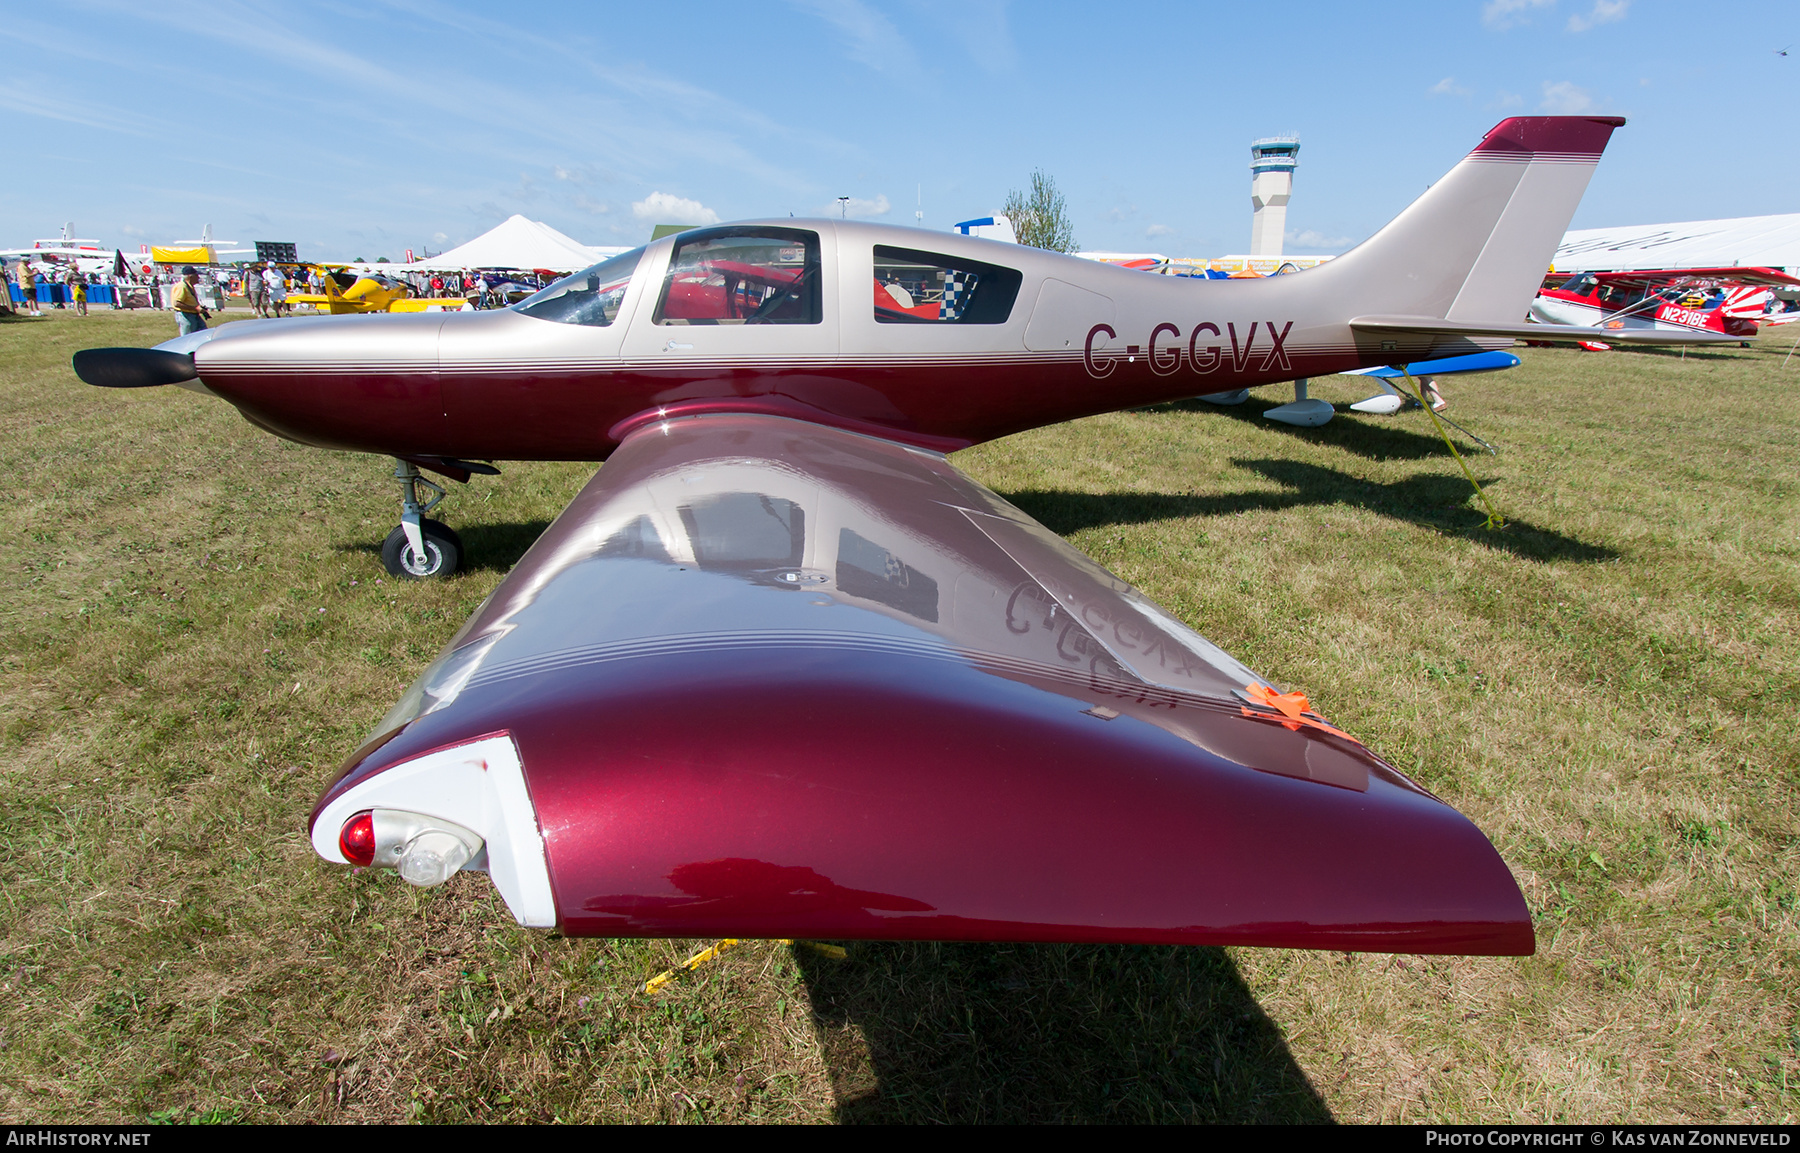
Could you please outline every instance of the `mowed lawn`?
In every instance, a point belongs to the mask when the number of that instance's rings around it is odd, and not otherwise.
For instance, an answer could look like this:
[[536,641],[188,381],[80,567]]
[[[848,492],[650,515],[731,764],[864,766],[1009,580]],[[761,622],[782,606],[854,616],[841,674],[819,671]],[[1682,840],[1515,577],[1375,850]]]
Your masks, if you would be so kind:
[[[516,928],[481,875],[417,892],[390,873],[325,866],[305,842],[308,809],[337,765],[586,479],[592,466],[516,464],[455,491],[442,510],[472,554],[466,574],[432,585],[386,579],[375,550],[397,517],[390,461],[300,448],[259,433],[225,405],[176,388],[106,392],[77,382],[68,357],[82,346],[148,344],[174,335],[169,315],[0,320],[0,890],[0,1117],[7,1121],[1094,1120],[1790,1121],[1800,1114],[1800,856],[1795,813],[1800,781],[1800,356],[1783,365],[1795,334],[1703,354],[1523,349],[1520,369],[1446,384],[1452,415],[1499,450],[1458,442],[1510,526],[1495,533],[1423,412],[1295,430],[1260,419],[1280,389],[1226,412],[1196,402],[1093,418],[962,452],[957,462],[1277,683],[1303,690],[1332,718],[1476,821],[1512,868],[1536,918],[1539,952],[1531,959],[1426,958],[1271,950],[853,944],[842,961],[800,946],[750,942],[649,996],[641,982],[708,942],[593,942]],[[1341,405],[1369,391],[1339,378],[1313,390]]]

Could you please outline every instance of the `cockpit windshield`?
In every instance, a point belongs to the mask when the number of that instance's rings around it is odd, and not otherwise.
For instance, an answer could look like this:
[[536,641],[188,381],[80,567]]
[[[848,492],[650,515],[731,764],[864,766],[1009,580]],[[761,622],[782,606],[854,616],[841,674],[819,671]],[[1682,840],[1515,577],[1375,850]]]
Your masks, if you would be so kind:
[[536,318],[563,323],[604,327],[610,325],[616,317],[633,274],[645,250],[640,247],[557,281],[513,306],[513,310]]

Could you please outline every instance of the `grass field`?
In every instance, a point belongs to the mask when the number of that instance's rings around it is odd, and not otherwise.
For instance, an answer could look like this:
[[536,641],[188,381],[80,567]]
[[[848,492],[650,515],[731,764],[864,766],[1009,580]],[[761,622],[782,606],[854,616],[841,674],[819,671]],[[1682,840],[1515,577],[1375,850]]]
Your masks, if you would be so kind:
[[[1449,386],[1453,415],[1499,448],[1493,456],[1460,442],[1510,527],[1486,532],[1470,489],[1422,413],[1341,419],[1307,432],[1260,420],[1273,395],[1225,412],[1195,402],[1094,418],[962,452],[958,462],[1262,673],[1309,693],[1332,718],[1474,819],[1515,872],[1536,919],[1540,952],[1530,959],[1435,959],[1262,950],[860,944],[838,961],[803,948],[751,942],[650,997],[640,983],[702,943],[581,941],[515,928],[485,878],[464,874],[437,891],[322,864],[304,841],[304,817],[335,766],[592,472],[587,465],[514,465],[455,492],[443,511],[469,547],[470,571],[443,584],[387,580],[374,550],[397,517],[388,463],[277,442],[222,405],[173,388],[114,393],[79,385],[67,364],[79,347],[152,343],[174,334],[166,313],[0,321],[0,884],[0,1118],[6,1121],[1099,1120],[1789,1121],[1800,1115],[1800,841],[1800,356],[1782,366],[1792,336],[1707,354],[1522,352],[1522,368]],[[1326,381],[1313,392],[1343,403],[1363,390]]]

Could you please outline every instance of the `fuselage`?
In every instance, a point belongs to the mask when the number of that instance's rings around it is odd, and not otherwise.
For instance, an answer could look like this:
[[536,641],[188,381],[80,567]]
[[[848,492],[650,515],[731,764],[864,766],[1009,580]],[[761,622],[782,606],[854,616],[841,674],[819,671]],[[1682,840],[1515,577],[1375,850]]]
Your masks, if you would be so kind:
[[[1508,343],[1425,335],[1380,339],[1351,332],[1353,285],[1330,265],[1264,281],[1207,281],[1155,276],[1010,244],[857,222],[782,219],[679,234],[645,247],[601,311],[553,320],[528,308],[470,313],[328,317],[229,326],[190,346],[201,383],[261,427],[302,443],[394,455],[475,459],[603,460],[633,429],[669,416],[717,410],[795,416],[943,451],[1098,412]],[[754,245],[763,236],[766,268],[694,255],[707,245]],[[971,309],[968,292],[988,294]]]

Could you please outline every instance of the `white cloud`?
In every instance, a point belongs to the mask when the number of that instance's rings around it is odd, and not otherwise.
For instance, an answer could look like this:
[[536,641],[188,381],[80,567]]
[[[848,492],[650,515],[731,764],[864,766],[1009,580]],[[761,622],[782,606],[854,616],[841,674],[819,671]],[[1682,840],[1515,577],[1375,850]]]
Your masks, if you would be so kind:
[[1482,17],[1484,24],[1496,29],[1504,29],[1529,22],[1531,10],[1553,6],[1557,0],[1490,0],[1483,8]]
[[33,116],[149,139],[167,139],[161,134],[172,131],[160,123],[131,109],[120,110],[74,99],[61,92],[48,95],[41,94],[50,90],[47,86],[41,90],[28,86],[23,89],[0,92],[0,108],[16,113]]
[[1519,108],[1523,106],[1523,97],[1517,94],[1502,91],[1490,108],[1501,109]]
[[1471,89],[1456,84],[1454,78],[1447,76],[1428,90],[1428,94],[1434,96],[1444,95],[1461,97],[1471,95]]
[[1592,94],[1569,81],[1551,82],[1546,81],[1543,85],[1543,98],[1540,104],[1540,110],[1556,115],[1578,115],[1592,111],[1595,106]]
[[865,218],[885,215],[892,209],[886,194],[880,194],[873,200],[851,197],[845,203],[835,200],[819,210],[820,215],[835,216],[842,215],[851,218]]
[[1351,243],[1352,237],[1332,237],[1315,230],[1309,229],[1297,232],[1289,231],[1284,235],[1284,243],[1324,248],[1340,247]]
[[810,12],[833,25],[848,42],[847,49],[850,57],[878,71],[909,71],[916,66],[916,58],[910,46],[887,17],[861,0],[789,0],[797,7]]
[[573,201],[575,207],[590,214],[599,215],[610,213],[612,209],[608,203],[594,201],[584,193],[576,195]]
[[1595,0],[1593,8],[1586,16],[1572,14],[1567,25],[1567,30],[1571,32],[1581,32],[1598,25],[1622,20],[1626,14],[1630,0]]
[[580,172],[560,165],[556,165],[552,167],[555,180],[582,184],[586,182],[586,176]]
[[958,41],[976,64],[991,74],[1010,72],[1018,68],[1018,56],[1009,24],[1007,10],[1008,0],[911,0],[908,13],[916,21],[922,21],[933,27],[938,35]]
[[1171,227],[1159,223],[1150,225],[1145,232],[1145,237],[1150,238],[1173,234],[1175,230]]
[[[424,89],[395,73],[384,58],[361,55],[363,39],[333,15],[320,20],[307,10],[277,10],[218,5],[200,11],[179,0],[176,4],[130,7],[131,17],[178,29],[186,36],[250,53],[271,79],[299,72],[319,79],[316,96],[296,97],[330,109],[335,123],[356,122],[379,133],[387,149],[406,142],[452,154],[459,166],[487,161],[497,167],[514,165],[531,153],[586,154],[596,159],[589,171],[599,180],[613,167],[637,182],[652,179],[642,174],[696,161],[795,192],[808,183],[769,156],[800,151],[844,156],[853,149],[846,143],[780,121],[756,101],[744,103],[638,63],[596,63],[594,45],[583,37],[535,35],[501,19],[487,19],[424,0],[394,0],[356,10],[363,19],[429,23],[481,44],[483,67],[459,84],[459,115],[452,121],[419,113],[431,105]],[[561,76],[584,84],[550,89],[484,79],[486,66],[507,59],[541,71],[550,60]],[[326,29],[321,35],[357,46],[343,48],[304,31],[310,25]],[[0,112],[21,99],[15,91],[0,89]],[[144,137],[166,141],[174,130],[159,124]],[[68,107],[68,97],[58,93],[48,101]],[[0,36],[11,35],[11,20],[0,22]],[[293,93],[282,92],[283,107],[292,108]]]
[[699,202],[659,191],[653,191],[646,199],[632,203],[633,214],[640,220],[655,224],[709,225],[719,223],[720,219],[717,213]]
[[144,229],[129,225],[124,225],[120,227],[120,231],[129,236],[137,237],[145,235]]
[[433,243],[442,244],[446,242],[449,238],[447,234],[440,231],[433,234],[432,239]]

